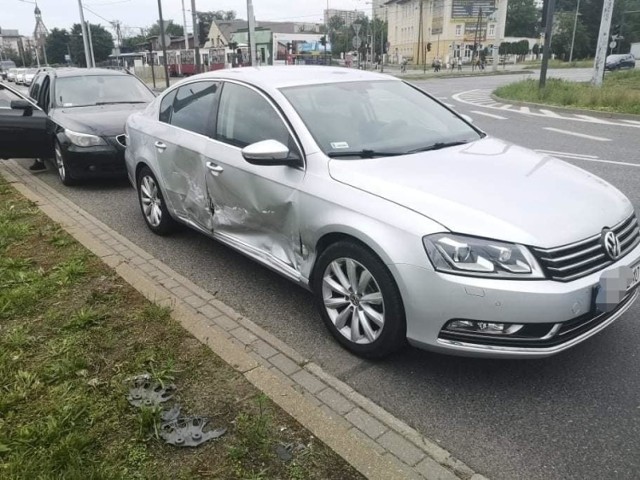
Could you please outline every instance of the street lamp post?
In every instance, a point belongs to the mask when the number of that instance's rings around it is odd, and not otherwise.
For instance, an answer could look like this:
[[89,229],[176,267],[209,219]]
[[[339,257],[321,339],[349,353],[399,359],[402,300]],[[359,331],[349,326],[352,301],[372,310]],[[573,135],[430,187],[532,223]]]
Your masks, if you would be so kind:
[[85,57],[86,67],[90,69],[91,62],[91,58],[89,48],[88,37],[85,20],[84,19],[84,15],[83,11],[82,0],[78,0],[79,10],[80,16],[83,41]]
[[571,45],[570,50],[569,63],[573,62],[572,61],[574,47],[575,37],[577,25],[578,16],[579,14],[580,0],[577,0],[576,12],[575,13],[573,28]]

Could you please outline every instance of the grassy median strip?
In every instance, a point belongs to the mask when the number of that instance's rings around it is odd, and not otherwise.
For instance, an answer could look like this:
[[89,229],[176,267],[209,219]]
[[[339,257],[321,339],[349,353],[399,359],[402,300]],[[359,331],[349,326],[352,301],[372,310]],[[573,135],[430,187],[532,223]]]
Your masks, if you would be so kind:
[[595,110],[609,112],[636,114],[640,114],[640,72],[639,70],[606,73],[602,88],[595,87],[588,83],[581,83],[552,78],[547,80],[545,89],[538,89],[538,79],[530,79],[506,85],[495,90],[494,94],[502,99]]
[[[121,479],[136,478],[170,479],[185,478],[255,479],[362,478],[356,471],[245,380],[242,376],[171,320],[168,309],[153,305],[0,178],[0,478],[14,479],[61,478]],[[190,414],[208,416],[213,427],[227,427],[228,433],[195,449],[182,449],[167,445],[158,436],[160,417],[158,409],[136,409],[128,404],[126,379],[144,372],[161,381],[177,384],[176,401]],[[294,444],[293,459],[285,461],[276,453],[277,446]]]

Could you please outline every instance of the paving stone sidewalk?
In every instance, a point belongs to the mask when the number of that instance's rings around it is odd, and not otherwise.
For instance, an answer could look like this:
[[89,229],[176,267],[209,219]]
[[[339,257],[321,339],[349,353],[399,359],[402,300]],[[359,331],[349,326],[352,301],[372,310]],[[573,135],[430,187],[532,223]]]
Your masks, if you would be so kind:
[[[481,480],[485,478],[454,457],[450,453],[345,384],[248,319],[240,315],[202,288],[178,273],[94,217],[13,161],[0,162],[0,173],[25,196],[36,203],[42,211],[59,224],[148,298],[157,303],[171,307],[185,327],[273,399],[290,414],[355,467],[370,478],[405,478],[451,480]],[[354,449],[340,449],[353,441]]]

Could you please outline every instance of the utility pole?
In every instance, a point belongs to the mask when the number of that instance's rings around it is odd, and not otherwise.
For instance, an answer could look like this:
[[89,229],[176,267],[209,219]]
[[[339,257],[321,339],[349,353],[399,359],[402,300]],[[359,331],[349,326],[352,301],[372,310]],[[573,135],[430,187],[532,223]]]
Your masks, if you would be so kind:
[[546,79],[548,66],[548,62],[550,55],[550,45],[552,33],[553,21],[555,6],[555,0],[547,0],[548,4],[547,9],[547,14],[545,22],[545,34],[543,50],[543,56],[541,66],[539,85],[540,90],[546,86]]
[[201,74],[201,62],[199,44],[199,32],[197,18],[197,12],[196,7],[195,0],[191,0],[192,17],[193,27],[194,48],[195,50],[196,72]]
[[93,48],[92,41],[92,36],[91,31],[90,22],[87,22],[87,27],[89,46],[90,50],[91,64],[91,68],[95,68],[95,61]]
[[[419,18],[418,33],[418,37],[417,44],[418,42],[417,59],[416,64],[419,64],[420,62],[421,53],[423,53],[424,36],[423,27],[423,0],[420,0],[419,7]],[[422,58],[423,68],[426,72],[426,58]]]
[[252,0],[247,0],[248,31],[249,37],[250,61],[252,66],[257,66],[256,57],[255,31],[255,20],[252,2]]
[[610,28],[614,4],[614,0],[604,0],[601,23],[598,36],[598,40],[594,64],[594,68],[591,83],[595,86],[601,86],[603,81],[604,70],[609,40]]
[[[165,37],[165,33],[164,22],[162,13],[162,9],[161,0],[158,0],[159,21],[160,25],[160,35],[161,45],[163,53],[163,62],[165,77],[166,88],[170,87],[169,75],[167,63],[167,57]],[[152,63],[153,61],[153,52],[152,55]],[[153,70],[153,63],[152,65],[152,72]]]
[[189,49],[188,38],[188,33],[186,15],[184,0],[182,0],[183,25],[184,43],[184,49],[187,50]]
[[573,29],[571,45],[570,50],[569,63],[571,63],[572,62],[576,31],[579,12],[580,2],[580,0],[577,0],[576,12],[575,13]]
[[91,58],[89,48],[88,36],[83,11],[82,0],[78,0],[79,10],[80,16],[83,41],[85,57],[86,67],[90,69],[91,62]]

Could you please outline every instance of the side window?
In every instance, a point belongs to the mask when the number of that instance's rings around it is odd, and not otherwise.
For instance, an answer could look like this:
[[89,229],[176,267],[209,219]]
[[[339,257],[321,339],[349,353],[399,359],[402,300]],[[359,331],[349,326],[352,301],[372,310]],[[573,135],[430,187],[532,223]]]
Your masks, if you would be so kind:
[[173,103],[176,96],[177,89],[173,91],[164,97],[161,102],[160,106],[159,121],[165,123],[170,123],[171,117],[173,110]]
[[38,94],[42,83],[43,75],[37,75],[34,79],[30,88],[29,93],[30,98],[36,102],[37,103]]
[[173,110],[170,117],[170,124],[190,131],[204,135],[210,135],[211,131],[210,119],[215,108],[216,97],[219,86],[216,82],[195,82],[178,88],[173,104]]
[[37,104],[47,113],[49,109],[50,91],[50,76],[45,74],[43,77],[41,86],[38,93]]
[[216,133],[216,139],[229,144],[242,148],[248,145],[259,141],[271,139],[279,141],[294,151],[295,145],[286,126],[271,104],[260,94],[249,88],[232,83],[226,83],[222,92],[218,114]]

